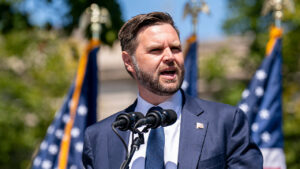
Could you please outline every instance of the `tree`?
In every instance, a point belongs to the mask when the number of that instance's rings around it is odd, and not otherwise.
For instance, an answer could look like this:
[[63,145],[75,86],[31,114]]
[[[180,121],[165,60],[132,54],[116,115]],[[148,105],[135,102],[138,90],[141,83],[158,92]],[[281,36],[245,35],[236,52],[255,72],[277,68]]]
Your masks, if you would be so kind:
[[[0,2],[0,10],[2,4],[4,9],[0,14],[0,20],[1,18],[1,13],[5,13],[2,18],[6,18],[2,22],[7,27],[16,29],[17,25],[11,25],[12,20],[9,16],[13,17],[18,19],[17,22],[12,22],[23,26],[20,27],[25,29],[24,24],[36,26],[43,28],[50,29],[59,29],[67,34],[65,35],[70,35],[74,29],[78,27],[80,17],[91,4],[94,3],[98,4],[98,6],[106,8],[109,11],[111,23],[111,26],[107,27],[103,23],[100,38],[104,44],[112,45],[117,38],[118,29],[119,30],[123,24],[121,12],[120,7],[116,0],[104,0],[100,1],[90,0],[65,0],[61,1],[51,0],[15,0],[8,3],[4,2]],[[86,31],[86,36],[90,38],[90,31],[88,28]],[[10,15],[5,15],[8,11]],[[37,19],[38,15],[43,15]],[[0,31],[1,29],[1,20],[0,22]],[[11,9],[15,9],[13,13]]]
[[[69,39],[66,32],[70,33],[77,25],[80,15],[93,1],[68,1],[72,10],[67,15],[72,17],[72,22],[68,22],[69,25],[63,25],[69,29],[59,28],[53,28],[51,25],[38,28],[30,22],[30,11],[22,10],[18,5],[24,1],[20,0],[0,1],[0,105],[0,157],[0,168],[5,169],[18,168],[23,169],[28,168],[31,162],[31,158],[38,146],[45,136],[47,128],[53,119],[55,113],[63,102],[63,98],[71,84],[76,71],[78,58],[81,53],[76,41]],[[104,42],[111,43],[116,39],[116,33],[122,23],[120,10],[116,1],[106,0],[97,3],[101,6],[106,6],[110,11],[112,19],[112,28],[105,28],[101,35]],[[51,4],[51,0],[45,0],[46,6]]]
[[6,33],[13,29],[16,30],[20,30],[25,28],[29,28],[30,27],[27,16],[26,15],[22,15],[18,10],[18,9],[13,6],[13,4],[19,2],[17,1],[5,1],[0,3],[0,32],[2,33]]
[[75,73],[77,60],[72,53],[73,44],[66,39],[60,39],[58,33],[40,30],[11,31],[4,35],[0,35],[0,101],[0,126],[0,146],[2,147],[0,150],[1,157],[0,162],[0,168],[6,169],[15,168],[26,168],[30,163],[33,153],[45,135],[48,126],[52,120],[55,112],[62,102],[62,98],[67,92],[69,86]]

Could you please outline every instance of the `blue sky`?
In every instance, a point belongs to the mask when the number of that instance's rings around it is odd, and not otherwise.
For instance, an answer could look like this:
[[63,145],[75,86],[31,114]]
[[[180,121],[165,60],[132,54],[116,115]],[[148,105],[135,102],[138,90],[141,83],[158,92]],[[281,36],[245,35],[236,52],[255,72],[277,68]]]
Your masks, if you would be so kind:
[[[159,11],[168,12],[173,18],[181,34],[181,40],[185,41],[192,32],[191,16],[189,16],[183,20],[184,4],[190,0],[117,0],[120,5],[123,17],[125,21],[136,15],[150,12],[155,11]],[[55,0],[51,3],[45,4],[45,1],[35,0],[25,0],[25,3],[21,4],[21,9],[25,11],[30,11],[30,21],[35,25],[43,26],[45,23],[49,22],[56,27],[60,27],[68,21],[61,18],[69,11],[69,8],[64,0]],[[210,15],[203,14],[203,13],[198,16],[199,20],[197,33],[199,41],[214,40],[220,39],[225,36],[222,32],[222,24],[226,16],[226,1],[222,0],[205,0],[209,6],[211,11]]]
[[[185,40],[192,32],[191,16],[189,16],[185,19],[183,19],[184,4],[189,0],[118,0],[119,4],[120,4],[124,20],[127,20],[134,16],[139,14],[146,13],[154,11],[159,11],[168,12],[173,18],[181,34],[181,40]],[[222,31],[222,23],[226,16],[226,1],[222,0],[205,0],[209,6],[211,10],[211,14],[209,16],[205,14],[200,14],[198,17],[199,19],[197,35],[198,36],[198,40],[202,41],[207,40],[216,40],[220,39],[225,36]]]
[[33,25],[42,26],[43,26],[48,22],[55,26],[56,27],[60,27],[66,23],[67,22],[68,22],[66,18],[65,19],[65,14],[69,12],[69,8],[65,1],[66,0],[54,0],[50,3],[44,3],[47,1],[43,0],[24,0],[22,3],[18,4],[19,9],[24,12],[27,13],[28,11],[29,15],[29,19],[30,21]]

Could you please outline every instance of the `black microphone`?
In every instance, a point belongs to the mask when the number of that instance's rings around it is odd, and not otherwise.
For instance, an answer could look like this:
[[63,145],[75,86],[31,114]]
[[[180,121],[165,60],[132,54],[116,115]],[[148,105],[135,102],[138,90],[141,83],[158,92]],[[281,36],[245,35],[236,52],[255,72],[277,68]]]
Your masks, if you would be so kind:
[[154,129],[160,126],[164,127],[167,126],[171,125],[176,122],[177,118],[177,115],[175,111],[170,109],[163,109],[159,107],[152,107],[147,113],[145,118],[143,118],[137,121],[136,125],[133,127],[135,128],[139,127],[143,125],[147,125],[147,127]]
[[141,119],[145,117],[144,116],[142,113],[138,112],[131,112],[129,113],[123,113],[117,116],[115,120],[115,122],[113,122],[112,126],[113,126],[123,131],[130,130],[132,130],[136,122]]

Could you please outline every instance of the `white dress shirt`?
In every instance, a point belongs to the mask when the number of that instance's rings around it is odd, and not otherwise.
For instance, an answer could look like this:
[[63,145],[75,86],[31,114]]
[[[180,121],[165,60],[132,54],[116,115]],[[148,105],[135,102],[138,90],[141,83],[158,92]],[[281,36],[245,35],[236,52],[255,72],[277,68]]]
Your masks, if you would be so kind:
[[[180,91],[177,91],[171,98],[162,103],[158,105],[164,109],[171,109],[175,111],[177,115],[177,121],[173,124],[164,128],[165,140],[164,153],[164,157],[165,169],[177,169],[179,145],[180,131],[181,116],[182,106],[182,95]],[[144,169],[145,164],[145,160],[147,145],[147,143],[150,131],[144,134],[145,144],[142,144],[139,149],[135,153],[129,165],[129,169]],[[145,116],[147,112],[151,107],[155,106],[142,99],[139,94],[137,100],[137,105],[135,109],[135,112],[142,112]],[[132,141],[131,138],[131,134],[130,133],[128,148],[130,152],[130,146]]]

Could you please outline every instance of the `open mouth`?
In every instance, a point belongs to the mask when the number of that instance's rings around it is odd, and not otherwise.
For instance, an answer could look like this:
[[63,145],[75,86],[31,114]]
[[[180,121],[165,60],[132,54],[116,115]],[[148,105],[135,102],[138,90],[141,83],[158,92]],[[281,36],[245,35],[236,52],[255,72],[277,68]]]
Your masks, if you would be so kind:
[[175,78],[177,73],[177,69],[175,68],[166,68],[168,69],[164,69],[160,72],[160,76],[161,75],[166,78],[171,79]]
[[175,70],[170,70],[172,71],[163,71],[162,70],[161,75],[173,76],[177,73],[176,72]]

